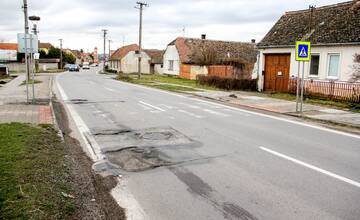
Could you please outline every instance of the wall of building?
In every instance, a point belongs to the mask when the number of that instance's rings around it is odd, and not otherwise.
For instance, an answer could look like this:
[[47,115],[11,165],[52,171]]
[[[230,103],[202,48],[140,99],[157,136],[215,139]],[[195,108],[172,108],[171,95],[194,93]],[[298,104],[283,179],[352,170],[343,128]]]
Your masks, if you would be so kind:
[[[6,63],[8,64],[4,64],[9,68],[9,71],[20,72],[26,72],[26,65],[23,63]],[[46,67],[46,69],[56,69],[58,68],[58,64],[56,63],[39,63],[39,69],[42,70]]]
[[[319,72],[318,76],[312,76],[309,74],[310,70],[310,62],[305,62],[305,78],[311,78],[321,80],[327,80],[348,81],[351,79],[353,71],[352,67],[354,63],[354,54],[360,53],[360,45],[358,46],[348,46],[314,47],[311,48],[311,54],[316,54],[320,55],[319,68]],[[258,85],[259,90],[263,90],[264,81],[264,77],[262,73],[265,69],[265,54],[272,54],[291,53],[290,62],[290,68],[289,72],[290,78],[297,76],[298,68],[298,63],[295,59],[295,48],[271,48],[269,49],[260,49],[260,56],[258,66],[259,66],[258,73],[259,78]],[[334,78],[328,76],[329,64],[329,54],[340,54],[339,67],[339,72],[338,77]]]
[[163,64],[155,64],[154,67],[154,73],[157,74],[163,74]]
[[[135,51],[130,51],[126,56],[121,59],[121,72],[126,73],[133,73],[138,72],[138,57],[135,53]],[[149,65],[150,57],[144,52],[142,52],[141,57],[142,55],[141,66],[142,73],[146,74],[150,74],[150,63]]]
[[120,65],[120,61],[118,60],[111,60],[109,63],[109,68],[112,70],[117,70],[115,71],[120,72],[121,68]]
[[[174,75],[180,75],[180,59],[178,51],[175,45],[169,45],[166,50],[164,54],[163,61],[163,74]],[[173,61],[173,68],[171,71],[170,66],[170,61]]]

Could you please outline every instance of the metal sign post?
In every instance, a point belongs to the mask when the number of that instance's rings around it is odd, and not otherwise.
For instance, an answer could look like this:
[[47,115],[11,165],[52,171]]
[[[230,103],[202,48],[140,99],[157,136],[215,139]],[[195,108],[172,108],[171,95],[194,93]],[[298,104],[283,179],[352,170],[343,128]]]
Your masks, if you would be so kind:
[[[296,61],[298,61],[298,68],[297,85],[296,112],[299,112],[299,101],[300,103],[300,113],[302,116],[303,110],[303,104],[304,90],[305,66],[305,62],[306,62],[310,61],[311,47],[311,43],[309,42],[305,42],[299,41],[297,42],[296,43]],[[302,62],[302,63],[301,85],[300,82],[300,62]],[[300,89],[301,91],[298,90]]]

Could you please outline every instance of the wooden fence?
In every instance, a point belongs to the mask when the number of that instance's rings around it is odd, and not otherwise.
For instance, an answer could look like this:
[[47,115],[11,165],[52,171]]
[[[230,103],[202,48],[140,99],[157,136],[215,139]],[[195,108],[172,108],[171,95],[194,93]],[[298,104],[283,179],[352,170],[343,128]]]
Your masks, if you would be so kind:
[[[304,82],[304,94],[307,96],[319,97],[334,100],[347,101],[360,103],[360,83],[353,83],[337,81],[323,81],[319,80],[305,79]],[[289,79],[288,89],[290,93],[296,94],[297,83],[297,79]]]

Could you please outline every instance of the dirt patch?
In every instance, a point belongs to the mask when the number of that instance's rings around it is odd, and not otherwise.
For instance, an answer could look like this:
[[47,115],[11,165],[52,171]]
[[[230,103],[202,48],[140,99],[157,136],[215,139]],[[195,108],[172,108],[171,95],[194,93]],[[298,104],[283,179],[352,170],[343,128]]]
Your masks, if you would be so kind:
[[114,177],[109,176],[105,178],[95,173],[92,169],[93,162],[89,159],[83,151],[78,141],[70,136],[71,130],[69,127],[66,112],[62,104],[55,100],[53,104],[55,114],[64,137],[64,141],[66,145],[67,161],[69,165],[71,173],[71,180],[75,194],[74,194],[76,202],[76,210],[72,219],[120,219],[118,220],[126,219],[124,210],[119,206],[110,194],[110,190],[115,187],[116,183],[117,183]]

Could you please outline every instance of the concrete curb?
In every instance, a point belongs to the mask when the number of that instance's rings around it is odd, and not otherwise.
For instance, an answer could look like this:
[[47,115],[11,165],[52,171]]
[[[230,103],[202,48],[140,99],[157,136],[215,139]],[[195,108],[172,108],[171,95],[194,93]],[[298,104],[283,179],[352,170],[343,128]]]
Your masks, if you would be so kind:
[[56,131],[57,129],[59,137],[61,138],[62,142],[64,142],[64,137],[62,132],[59,126],[56,116],[53,106],[54,93],[53,90],[54,89],[53,87],[54,83],[53,85],[54,76],[53,78],[52,76],[49,84],[50,88],[49,91],[50,89],[50,104],[49,102],[50,107],[53,117],[53,124]]
[[298,115],[294,113],[282,113],[275,111],[270,111],[272,110],[258,108],[246,105],[237,104],[233,104],[226,101],[219,99],[206,96],[202,96],[197,94],[191,93],[184,93],[187,94],[191,94],[197,97],[203,98],[220,102],[228,104],[232,104],[232,105],[242,107],[259,110],[262,111],[269,112],[282,115],[290,116],[295,118],[304,119],[316,122],[327,123],[333,125],[345,127],[355,129],[360,129],[360,126],[338,122],[333,121],[329,120],[312,118],[312,117]]

